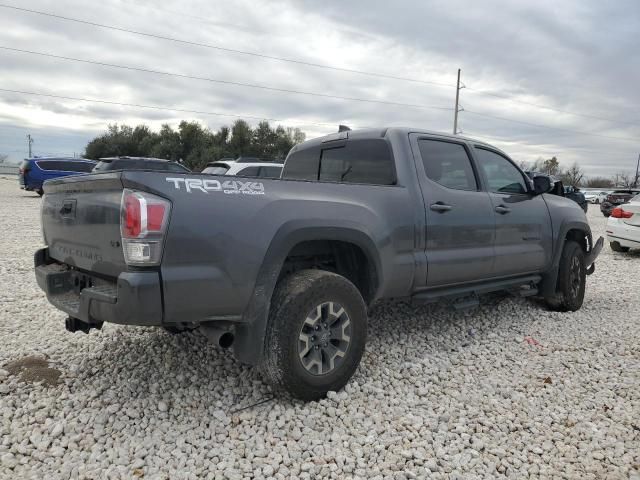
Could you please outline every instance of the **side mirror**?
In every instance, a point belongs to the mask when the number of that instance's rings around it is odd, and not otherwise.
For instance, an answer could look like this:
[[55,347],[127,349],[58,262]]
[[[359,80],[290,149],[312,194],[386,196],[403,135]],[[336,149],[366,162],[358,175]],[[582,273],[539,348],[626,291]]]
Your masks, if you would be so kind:
[[538,195],[549,192],[552,187],[552,183],[549,177],[542,175],[533,177],[534,189],[534,195]]

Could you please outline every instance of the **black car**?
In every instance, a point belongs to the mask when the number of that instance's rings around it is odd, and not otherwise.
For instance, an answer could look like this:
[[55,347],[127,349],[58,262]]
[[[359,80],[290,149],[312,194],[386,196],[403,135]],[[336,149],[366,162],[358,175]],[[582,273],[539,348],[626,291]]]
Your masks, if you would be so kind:
[[584,193],[580,191],[578,187],[570,186],[564,186],[564,196],[574,201],[579,204],[582,209],[587,212],[589,203],[586,199]]
[[602,213],[605,217],[609,217],[611,213],[614,208],[620,205],[628,202],[634,197],[640,193],[640,189],[634,188],[629,188],[625,189],[617,189],[615,190],[605,197],[605,199],[600,205],[600,209]]
[[93,168],[93,172],[100,172],[118,170],[148,170],[163,171],[181,173],[189,173],[190,170],[178,162],[163,159],[148,157],[136,157],[123,156],[119,157],[100,158],[98,164]]
[[526,171],[527,176],[533,180],[536,177],[547,177],[551,183],[552,187],[548,193],[568,198],[577,203],[583,210],[586,213],[588,209],[588,202],[582,192],[577,187],[569,186],[564,186],[562,181],[558,178],[553,176],[538,172]]

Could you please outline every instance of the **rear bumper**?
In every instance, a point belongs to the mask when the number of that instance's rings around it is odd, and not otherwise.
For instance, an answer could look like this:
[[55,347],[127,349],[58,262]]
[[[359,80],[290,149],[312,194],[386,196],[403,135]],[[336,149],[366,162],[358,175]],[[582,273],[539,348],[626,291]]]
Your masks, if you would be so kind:
[[606,229],[607,235],[607,240],[610,242],[618,242],[623,247],[636,248],[640,248],[640,226],[630,225],[617,218],[610,217],[608,221]]
[[46,294],[50,303],[70,316],[81,320],[89,324],[99,324],[103,322],[132,325],[151,326],[162,325],[163,312],[160,281],[158,272],[123,272],[112,282],[72,269],[68,265],[57,262],[49,258],[48,247],[37,251],[34,257],[36,279],[39,286]]

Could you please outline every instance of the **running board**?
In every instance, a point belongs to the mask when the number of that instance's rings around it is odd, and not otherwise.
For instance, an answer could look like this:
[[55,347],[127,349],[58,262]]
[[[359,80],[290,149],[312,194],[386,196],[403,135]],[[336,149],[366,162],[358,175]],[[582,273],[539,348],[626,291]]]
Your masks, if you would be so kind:
[[412,301],[423,303],[431,303],[436,302],[442,299],[460,299],[453,304],[455,309],[465,309],[477,306],[479,302],[477,296],[498,291],[507,291],[515,295],[524,297],[533,296],[538,294],[537,284],[541,281],[541,275],[530,275],[528,276],[477,283],[470,285],[434,288],[429,290],[420,292],[412,296]]

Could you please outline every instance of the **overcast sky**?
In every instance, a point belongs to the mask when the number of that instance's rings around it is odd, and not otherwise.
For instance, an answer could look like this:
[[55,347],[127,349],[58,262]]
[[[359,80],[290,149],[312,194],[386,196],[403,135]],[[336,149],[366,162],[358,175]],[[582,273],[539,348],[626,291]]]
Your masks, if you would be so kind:
[[[105,0],[101,2],[6,0],[7,4],[161,36],[343,68],[412,79],[444,85],[390,79],[278,61],[127,33],[0,7],[0,46],[120,65],[300,91],[417,105],[421,108],[271,91],[80,63],[0,49],[0,89],[199,111],[280,119],[282,125],[300,127],[311,137],[335,131],[339,122],[354,126],[413,126],[451,133],[457,68],[462,68],[461,106],[459,126],[466,135],[492,142],[519,161],[555,155],[565,167],[576,161],[591,175],[608,175],[616,171],[633,171],[640,149],[640,6],[639,0],[488,1],[400,1],[370,0],[358,2],[304,1],[191,1]],[[148,124],[157,129],[163,122],[175,125],[182,119],[199,121],[212,129],[233,122],[234,117],[128,107],[0,91],[0,151],[15,160],[26,156],[26,133],[35,137],[34,154],[81,154],[87,142],[111,123]]]

